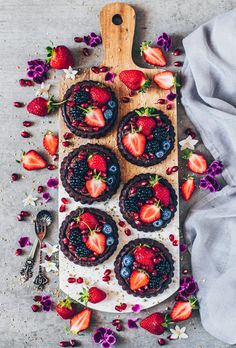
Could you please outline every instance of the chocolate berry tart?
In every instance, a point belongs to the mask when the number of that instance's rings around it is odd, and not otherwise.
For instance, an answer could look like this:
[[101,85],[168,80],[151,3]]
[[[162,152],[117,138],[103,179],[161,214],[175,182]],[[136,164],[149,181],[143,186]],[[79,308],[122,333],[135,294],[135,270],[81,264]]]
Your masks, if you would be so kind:
[[177,197],[173,188],[167,180],[160,176],[147,173],[149,174],[141,174],[134,177],[126,184],[124,186],[121,192],[119,203],[122,214],[129,224],[140,231],[149,232],[157,231],[165,227],[171,220],[176,212],[177,204]]
[[75,201],[91,204],[95,201],[104,201],[111,197],[116,192],[120,182],[120,168],[116,157],[111,150],[104,146],[91,144],[82,145],[73,151],[66,157],[64,159],[61,165],[61,171],[60,169],[62,183],[69,195],[75,199]]
[[172,150],[174,146],[175,136],[174,129],[171,122],[163,112],[154,108],[146,108],[142,107],[127,114],[121,121],[118,130],[117,136],[118,146],[121,153],[128,161],[136,165],[147,167],[160,163],[165,159]]
[[119,285],[130,294],[140,297],[150,297],[155,296],[163,292],[169,285],[174,274],[174,269],[172,256],[163,244],[151,239],[137,239],[131,241],[125,245],[118,255],[115,262],[115,272]]
[[117,247],[118,241],[118,236],[117,227],[113,219],[107,214],[105,212],[98,209],[90,208],[85,208],[81,209],[79,208],[68,215],[62,224],[60,230],[59,241],[62,251],[67,258],[71,261],[82,266],[94,266],[100,264],[109,258],[113,254]]
[[74,85],[68,89],[64,97],[65,102],[62,107],[62,115],[69,129],[75,134],[84,138],[99,138],[105,135],[111,128],[116,120],[118,107],[118,103],[114,93],[110,87],[105,86],[101,83],[89,80],[91,81],[83,81]]

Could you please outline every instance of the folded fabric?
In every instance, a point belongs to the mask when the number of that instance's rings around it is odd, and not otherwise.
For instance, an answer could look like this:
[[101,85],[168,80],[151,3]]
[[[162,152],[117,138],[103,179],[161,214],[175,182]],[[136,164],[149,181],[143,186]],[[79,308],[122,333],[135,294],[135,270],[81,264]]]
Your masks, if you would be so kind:
[[191,209],[185,223],[185,236],[191,251],[193,274],[199,286],[199,292],[200,312],[202,323],[205,329],[214,336],[227,343],[232,344],[236,343],[236,255],[236,127],[236,47],[235,43],[236,27],[236,9],[232,11],[217,17],[202,26],[183,40],[186,56],[182,72],[184,84],[182,90],[182,101],[187,114],[198,130],[204,143],[215,159],[221,160],[225,166],[223,173],[224,179],[228,185],[220,192],[210,193],[206,196]]

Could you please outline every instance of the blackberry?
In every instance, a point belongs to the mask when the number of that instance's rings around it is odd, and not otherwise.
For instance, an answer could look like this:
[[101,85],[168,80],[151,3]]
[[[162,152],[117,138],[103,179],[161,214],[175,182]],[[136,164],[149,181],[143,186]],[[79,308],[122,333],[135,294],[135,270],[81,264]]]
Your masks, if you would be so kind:
[[83,103],[87,103],[90,98],[90,96],[89,92],[84,91],[80,90],[76,92],[74,96],[74,101],[75,101],[77,105],[81,105]]
[[124,202],[125,210],[134,212],[138,212],[139,210],[139,208],[137,204],[137,199],[134,197],[130,197],[126,199],[125,200]]
[[87,248],[85,244],[83,243],[84,242],[80,243],[76,249],[76,254],[81,257],[87,257],[91,255],[91,251]]
[[158,263],[155,267],[156,270],[160,276],[167,275],[170,273],[171,269],[171,267],[168,261],[166,260],[161,261],[159,264]]
[[152,289],[156,289],[160,288],[162,279],[162,277],[158,275],[156,276],[152,276],[150,279],[149,284],[149,288]]
[[83,121],[84,117],[82,109],[81,111],[78,107],[72,107],[70,110],[71,114],[73,119],[77,121]]
[[81,161],[77,161],[74,167],[74,174],[77,176],[82,176],[86,174],[88,170],[88,165],[87,160],[79,160]]
[[148,200],[152,199],[154,195],[154,192],[152,188],[147,186],[142,186],[144,187],[138,187],[137,190],[136,194],[135,198],[136,197],[138,201],[145,202]]
[[75,175],[71,176],[70,180],[70,184],[73,189],[82,189],[85,184],[85,179],[83,177],[79,176],[73,176]]
[[168,139],[168,131],[163,127],[157,127],[153,130],[153,134],[154,138],[155,139],[161,142],[162,141]]
[[160,150],[160,146],[158,141],[156,140],[151,140],[147,142],[145,147],[145,151],[148,155],[148,153],[153,153],[153,154]]
[[79,228],[74,228],[76,229],[71,230],[69,238],[69,240],[75,247],[79,246],[82,242],[82,236],[81,232]]

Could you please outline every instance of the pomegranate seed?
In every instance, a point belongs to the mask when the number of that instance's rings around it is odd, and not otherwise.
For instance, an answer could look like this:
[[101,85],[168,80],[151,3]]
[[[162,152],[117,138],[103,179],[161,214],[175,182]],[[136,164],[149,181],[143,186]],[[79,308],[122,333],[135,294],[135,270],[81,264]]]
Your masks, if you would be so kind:
[[52,258],[47,255],[45,257],[46,262],[47,261],[50,261],[51,259]]
[[80,277],[77,279],[77,283],[79,284],[83,283],[83,279],[84,278]]
[[38,186],[38,190],[37,188],[38,193],[42,193],[44,190],[43,186],[39,185],[41,186]]
[[188,270],[186,269],[185,269],[181,272],[186,275],[187,273],[188,275]]
[[74,127],[78,127],[79,125],[79,121],[75,120],[74,121],[73,119],[72,124]]
[[76,282],[76,278],[72,277],[70,277],[67,279],[68,283],[75,283]]
[[171,104],[167,104],[166,108],[168,109],[166,110],[171,110],[172,109],[172,105]]
[[178,166],[173,166],[172,168],[172,172],[177,172],[179,168]]
[[70,342],[70,346],[72,347],[76,347],[77,345],[77,341],[73,339],[71,339]]
[[25,79],[20,79],[19,82],[20,86],[23,87],[29,86],[33,86],[33,82],[31,80]]
[[99,131],[99,127],[93,127],[92,130],[96,132]]
[[131,100],[130,99],[129,97],[123,97],[122,99],[121,97],[121,102],[126,103],[127,103]]
[[81,89],[81,86],[78,85],[74,87],[74,91],[77,91]]
[[55,165],[51,164],[47,166],[47,169],[50,170],[54,170],[58,167]]
[[35,297],[34,295],[33,301],[38,302],[40,302],[42,300],[42,296],[40,296],[36,295]]
[[73,245],[69,244],[69,248],[71,251],[75,251],[75,247]]
[[121,306],[121,307],[124,311],[127,307],[127,304],[126,303],[122,303]]
[[140,220],[136,220],[135,223],[137,225],[141,225],[141,221]]
[[110,279],[110,277],[108,276],[103,276],[102,279],[104,282],[108,282]]
[[99,71],[102,72],[106,72],[110,69],[108,67],[104,66],[103,66],[99,68]]
[[169,235],[169,239],[172,243],[174,240],[174,235],[172,234]]
[[125,225],[126,225],[124,221],[119,221],[118,224],[120,227],[125,227]]
[[29,121],[24,121],[23,124],[24,127],[28,127],[32,126],[33,123]]
[[166,170],[166,174],[169,175],[171,175],[172,171],[172,167],[168,167]]
[[33,304],[31,307],[32,311],[35,312],[39,311],[40,307],[39,305]]
[[134,91],[129,91],[129,96],[132,97],[137,94],[136,93],[135,91]]
[[93,66],[91,69],[92,72],[96,74],[98,74],[100,71],[99,67]]
[[128,228],[126,228],[125,231],[124,231],[127,236],[130,236],[131,234],[131,230]]
[[67,341],[61,341],[61,343],[60,341],[58,345],[61,347],[69,347],[70,345],[71,344]]
[[61,200],[63,204],[68,204],[69,203],[68,199],[63,197]]
[[165,100],[163,99],[158,99],[158,103],[162,105],[165,104]]
[[21,134],[21,136],[25,138],[29,138],[31,136],[30,133],[29,133],[26,131],[22,131]]
[[65,140],[71,139],[73,136],[74,135],[70,132],[67,132],[63,135]]
[[188,135],[186,136],[191,135],[192,131],[193,132],[191,128],[187,128],[185,131],[185,135]]
[[30,213],[26,211],[22,211],[21,210],[20,215],[24,217],[28,217],[30,214]]
[[68,147],[72,144],[68,141],[63,141],[62,144],[64,147]]
[[160,120],[159,119],[157,123],[158,127],[161,127],[162,125],[162,121]]
[[122,311],[122,310],[121,306],[117,305],[115,306],[115,310],[116,310],[120,312]]
[[151,134],[147,136],[148,141],[149,140],[153,139],[154,135],[152,134]]
[[173,53],[174,56],[179,56],[181,54],[181,50],[179,49],[175,49]]
[[174,240],[172,244],[175,246],[178,246],[179,243],[178,240]]
[[190,134],[190,135],[194,140],[196,137],[196,133],[192,131]]
[[65,212],[66,208],[67,207],[63,204],[62,204],[59,209],[60,212]]
[[21,102],[14,102],[13,105],[18,108],[22,107],[25,105]]
[[69,243],[69,242],[68,238],[64,238],[63,241],[64,245],[68,245]]
[[122,331],[122,327],[121,324],[118,324],[116,327],[117,332],[118,331]]
[[53,161],[58,161],[59,157],[59,156],[60,155],[57,154],[53,155],[52,159],[53,157]]
[[23,216],[19,214],[17,217],[18,221],[23,221],[24,219],[24,217]]
[[84,234],[82,237],[82,241],[85,243],[86,243],[88,239]]
[[83,51],[82,51],[84,55],[85,56],[89,56],[89,52],[88,48],[83,48]]
[[108,269],[104,271],[104,275],[107,276],[109,276],[111,274],[111,270],[109,269]]
[[19,175],[15,173],[14,172],[11,176],[12,181],[16,181],[19,180]]
[[18,248],[20,249],[18,249],[15,251],[15,255],[18,256],[22,255],[22,249]]
[[136,189],[135,187],[132,187],[130,191],[131,194],[135,194],[137,190]]
[[158,344],[161,346],[164,346],[166,342],[165,341],[165,340],[161,338],[161,339],[158,340]]
[[103,113],[106,109],[107,108],[105,104],[103,107],[102,105],[102,111]]
[[177,60],[174,64],[174,66],[179,67],[180,67],[184,64],[182,62],[178,61]]
[[121,323],[121,320],[119,319],[115,319],[112,321],[112,325],[115,326],[116,326]]
[[79,43],[83,42],[83,38],[81,37],[74,37],[74,41],[78,43]]
[[133,212],[133,217],[134,219],[138,219],[139,215],[139,214],[135,212],[134,214]]

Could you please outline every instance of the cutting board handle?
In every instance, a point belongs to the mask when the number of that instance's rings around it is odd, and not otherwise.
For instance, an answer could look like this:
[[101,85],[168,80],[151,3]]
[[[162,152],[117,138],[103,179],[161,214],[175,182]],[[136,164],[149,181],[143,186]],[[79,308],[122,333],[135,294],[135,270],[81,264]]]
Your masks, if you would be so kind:
[[104,59],[103,64],[110,67],[120,66],[125,67],[134,65],[132,58],[132,52],[133,40],[135,28],[135,13],[134,9],[130,6],[124,3],[115,3],[106,4],[102,9],[100,13],[100,24],[103,43],[104,53]]

